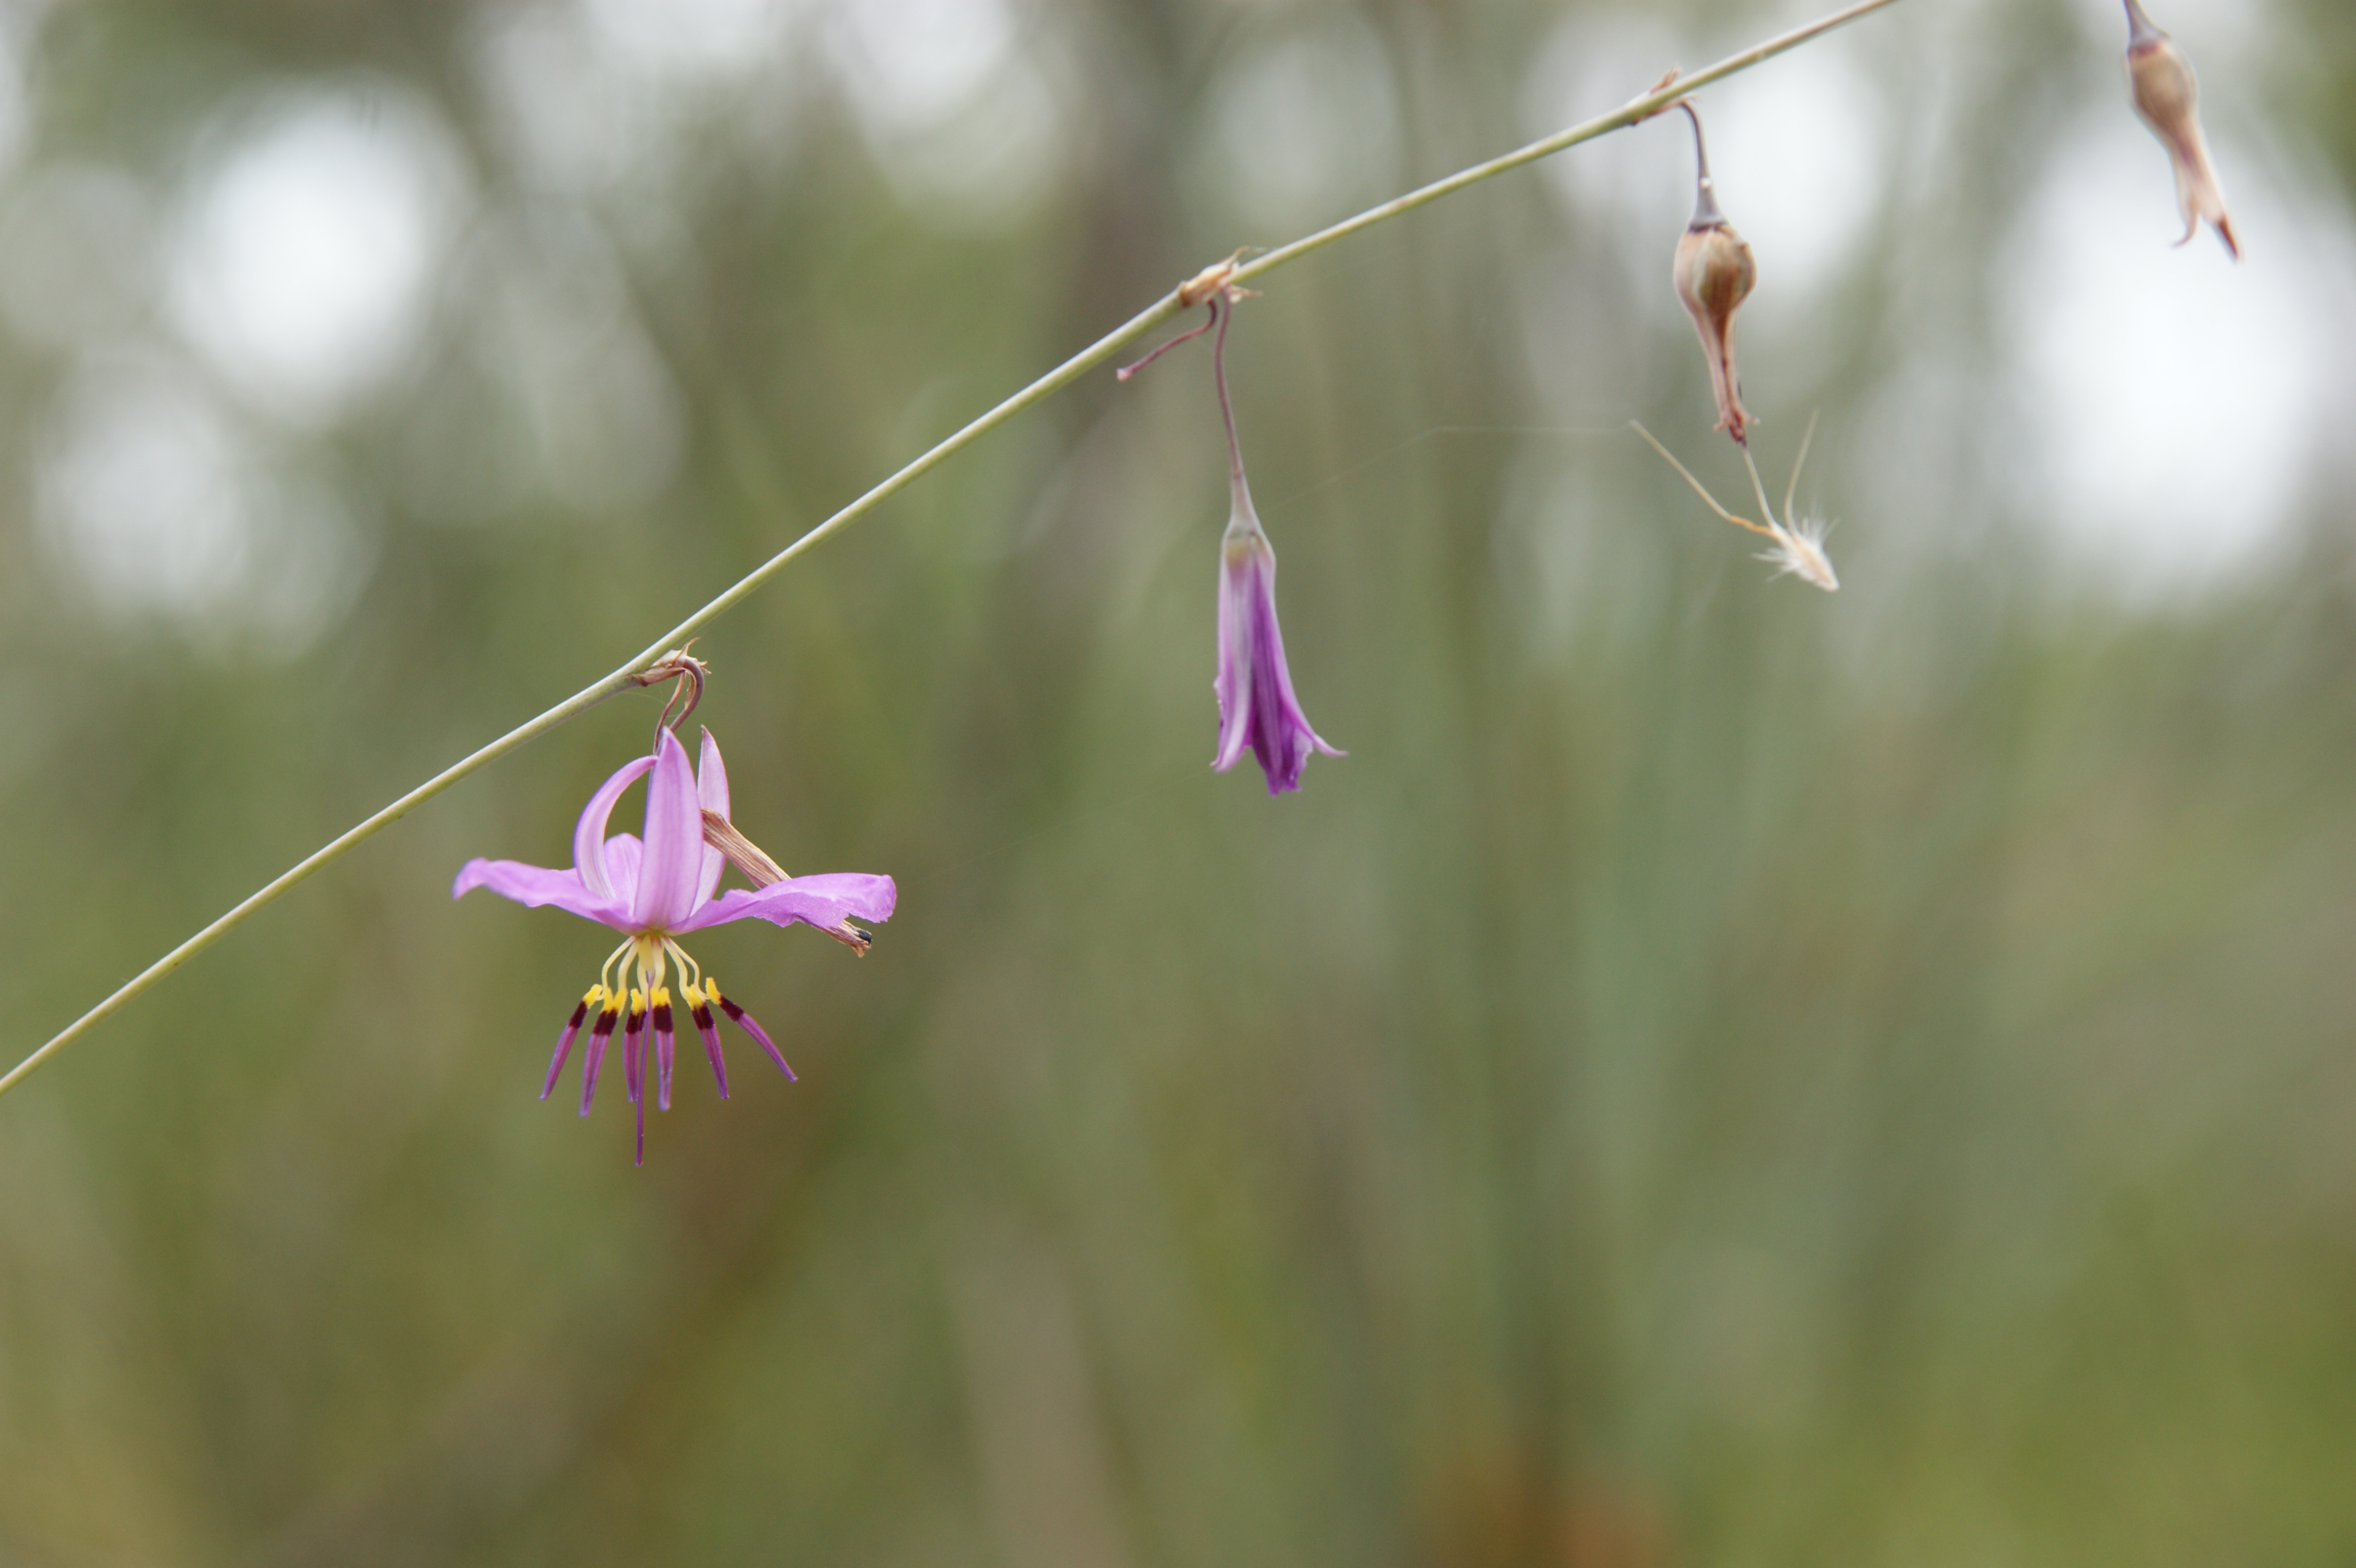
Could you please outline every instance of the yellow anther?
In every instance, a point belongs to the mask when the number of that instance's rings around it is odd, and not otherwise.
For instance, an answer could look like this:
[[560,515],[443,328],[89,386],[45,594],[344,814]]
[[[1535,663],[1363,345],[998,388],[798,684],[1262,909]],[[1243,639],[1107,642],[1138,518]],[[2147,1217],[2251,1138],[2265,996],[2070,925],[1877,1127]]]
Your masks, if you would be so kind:
[[682,993],[683,998],[691,1009],[703,1007],[706,1004],[706,999],[701,989],[696,982],[691,980],[683,983]]
[[668,985],[659,985],[654,992],[653,1003],[656,1007],[668,1008],[671,1003],[671,994]]
[[714,977],[708,971],[703,974],[702,982],[704,990],[711,1002],[716,1004],[722,1001],[722,993]]
[[594,983],[585,992],[581,1003],[585,1007],[597,1007],[605,997],[605,992],[603,983]]
[[634,1015],[643,1013],[647,1007],[647,1001],[642,989],[633,986],[628,993],[630,1010]]

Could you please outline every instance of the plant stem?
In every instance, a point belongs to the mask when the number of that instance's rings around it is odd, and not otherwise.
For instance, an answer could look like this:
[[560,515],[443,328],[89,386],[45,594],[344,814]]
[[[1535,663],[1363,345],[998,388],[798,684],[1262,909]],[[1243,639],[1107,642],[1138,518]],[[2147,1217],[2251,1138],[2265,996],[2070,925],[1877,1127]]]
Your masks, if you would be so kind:
[[1240,498],[1245,482],[1245,472],[1240,455],[1239,439],[1232,409],[1225,365],[1225,350],[1227,323],[1233,309],[1223,288],[1214,292],[1209,301],[1213,323],[1217,328],[1214,341],[1214,377],[1230,456],[1231,485]]
[[[259,889],[168,952],[34,1051],[0,1079],[2,1096],[69,1044],[296,885],[408,812],[483,767],[623,690],[633,676],[744,598],[803,553],[846,527],[981,436],[1105,362],[1186,308],[1175,289],[1119,328],[962,427],[812,529],[599,681],[466,757],[341,834]],[[1666,109],[1684,94],[1740,72],[1896,0],[1866,0],[1774,38],[1632,101],[1622,108],[1464,169],[1266,253],[1238,267],[1229,281],[1241,285],[1344,238],[1441,198],[1563,149],[1641,122]]]
[[1622,107],[1430,184],[1264,254],[1237,268],[1230,282],[1240,285],[1345,237],[1463,188],[1578,144],[1639,123],[1667,109],[1685,94],[1738,73],[1896,1],[1863,0],[1857,4],[1761,43],[1690,75],[1683,75]]

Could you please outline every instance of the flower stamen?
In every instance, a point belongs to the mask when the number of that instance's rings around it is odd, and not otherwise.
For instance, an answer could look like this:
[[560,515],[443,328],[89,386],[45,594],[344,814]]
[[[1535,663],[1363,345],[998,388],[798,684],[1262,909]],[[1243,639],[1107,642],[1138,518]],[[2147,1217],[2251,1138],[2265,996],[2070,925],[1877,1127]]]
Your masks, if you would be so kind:
[[670,1094],[675,1048],[670,990],[666,986],[658,986],[652,995],[652,1024],[658,1074],[658,1109],[667,1112],[670,1107]]
[[590,1009],[602,1004],[606,993],[603,983],[594,983],[585,992],[561,1032],[541,1097],[544,1101],[553,1090],[573,1043]]
[[705,993],[697,983],[691,981],[683,987],[683,995],[691,1010],[691,1016],[702,1038],[722,1099],[726,1100],[729,1096],[723,1048]]
[[633,937],[626,940],[610,953],[601,967],[599,979],[601,986],[610,992],[619,990],[619,983],[613,974],[614,965],[636,946],[637,938]]
[[704,979],[704,989],[707,994],[734,1022],[755,1038],[774,1060],[788,1081],[798,1081],[798,1077],[766,1031],[736,1004],[722,993],[715,980],[707,974]]
[[620,1018],[624,997],[618,991],[600,986],[605,993],[605,998],[584,1053],[582,1096],[578,1113],[584,1118],[590,1113],[595,1085],[608,1045]]
[[636,1164],[643,1165],[644,1115],[644,1038],[648,1018],[647,999],[642,990],[633,986],[629,993],[629,1009],[625,1029],[625,1066],[626,1092],[636,1112],[637,1138]]

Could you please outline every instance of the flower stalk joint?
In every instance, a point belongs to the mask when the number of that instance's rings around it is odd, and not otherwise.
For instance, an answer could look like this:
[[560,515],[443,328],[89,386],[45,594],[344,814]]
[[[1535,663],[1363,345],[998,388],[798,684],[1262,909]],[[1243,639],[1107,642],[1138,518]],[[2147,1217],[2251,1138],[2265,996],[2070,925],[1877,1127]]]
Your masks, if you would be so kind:
[[[675,684],[658,722],[658,728],[673,730],[691,717],[701,702],[711,666],[689,653],[695,639],[683,647],[667,651],[647,668],[626,678],[629,684],[642,689],[672,681]],[[680,707],[675,718],[671,713],[674,707]]]

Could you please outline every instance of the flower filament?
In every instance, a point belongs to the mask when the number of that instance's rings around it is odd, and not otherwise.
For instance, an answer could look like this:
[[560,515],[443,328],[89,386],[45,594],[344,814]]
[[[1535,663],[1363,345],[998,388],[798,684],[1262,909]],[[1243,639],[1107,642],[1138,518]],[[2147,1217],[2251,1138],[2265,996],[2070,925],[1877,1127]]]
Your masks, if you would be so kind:
[[665,932],[634,933],[609,954],[596,981],[585,991],[561,1031],[541,1097],[544,1101],[552,1091],[584,1023],[595,1014],[584,1056],[580,1115],[588,1115],[605,1055],[617,1026],[623,1034],[625,1071],[628,1098],[637,1111],[638,1155],[643,1158],[646,1056],[649,1044],[655,1059],[657,1108],[669,1110],[675,1055],[673,997],[668,982],[669,964],[676,961],[681,983],[680,995],[703,1043],[722,1099],[729,1097],[724,1055],[712,1010],[716,1006],[761,1046],[790,1082],[797,1077],[766,1031],[723,993],[690,954]]

